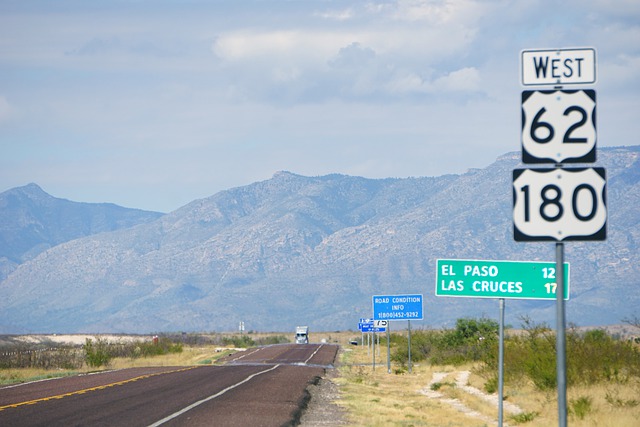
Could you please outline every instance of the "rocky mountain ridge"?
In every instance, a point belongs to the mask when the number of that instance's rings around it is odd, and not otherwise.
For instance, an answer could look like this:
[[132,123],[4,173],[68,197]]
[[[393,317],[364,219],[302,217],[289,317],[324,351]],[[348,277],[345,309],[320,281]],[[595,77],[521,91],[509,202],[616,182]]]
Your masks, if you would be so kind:
[[54,197],[46,193],[37,184],[31,183],[24,186],[11,189],[0,193],[0,282],[22,263],[32,259],[45,250],[65,242],[97,233],[108,232],[155,220],[160,217],[161,213],[126,208],[110,203],[80,203]]
[[[340,175],[306,177],[281,171],[268,180],[224,191],[191,203],[175,211],[135,227],[93,235],[63,243],[22,264],[0,284],[0,330],[7,332],[138,332],[188,330],[234,330],[240,320],[253,330],[289,330],[297,324],[309,324],[314,330],[355,329],[359,318],[371,315],[372,294],[420,293],[425,295],[425,319],[415,326],[445,326],[464,316],[495,316],[498,302],[491,300],[434,297],[436,259],[554,260],[554,244],[513,242],[511,171],[519,165],[520,153],[508,153],[486,168],[459,175],[378,180]],[[571,242],[566,245],[566,261],[571,263],[571,299],[567,306],[567,321],[582,325],[619,323],[622,318],[638,315],[640,269],[638,243],[640,239],[640,146],[599,150],[599,164],[607,168],[609,231],[606,242]],[[523,314],[541,322],[552,321],[556,306],[550,301],[508,301],[507,318],[514,325]]]

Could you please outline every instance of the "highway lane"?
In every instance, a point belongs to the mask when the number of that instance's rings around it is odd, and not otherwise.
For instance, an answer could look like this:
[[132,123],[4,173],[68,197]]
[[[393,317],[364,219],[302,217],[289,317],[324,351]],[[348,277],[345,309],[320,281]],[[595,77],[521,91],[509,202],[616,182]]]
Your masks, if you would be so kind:
[[227,359],[227,363],[236,364],[269,363],[302,364],[324,366],[329,366],[333,364],[337,350],[337,346],[331,345],[305,344],[298,344],[294,345],[275,345],[255,348],[233,354]]
[[227,365],[217,366],[137,368],[31,383],[18,386],[0,388],[0,425],[13,426],[149,426],[156,425],[179,426],[209,426],[214,425],[235,426],[278,426],[293,422],[300,414],[300,408],[306,399],[305,390],[309,383],[323,375],[325,368],[333,363],[337,349],[335,345],[309,345],[269,346],[238,353]]

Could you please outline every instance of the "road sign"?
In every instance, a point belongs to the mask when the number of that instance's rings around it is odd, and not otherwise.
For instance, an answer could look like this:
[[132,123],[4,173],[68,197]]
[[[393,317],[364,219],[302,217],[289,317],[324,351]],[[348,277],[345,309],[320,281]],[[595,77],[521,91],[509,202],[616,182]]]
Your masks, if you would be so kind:
[[522,155],[523,163],[578,163],[595,162],[596,156],[596,94],[594,90],[576,90],[572,91],[522,91]]
[[373,320],[371,319],[364,318],[360,318],[358,325],[358,327],[359,331],[364,332],[365,327],[367,329],[371,327],[373,327]]
[[373,305],[374,320],[423,320],[423,298],[421,294],[416,295],[384,295],[372,297]]
[[521,68],[522,84],[526,86],[531,85],[554,85],[577,84],[594,84],[596,80],[596,53],[594,48],[578,48],[574,49],[528,50],[521,51]]
[[606,240],[607,211],[605,191],[606,187],[605,168],[592,168],[538,169],[514,169],[513,174],[513,200],[514,240],[521,241]]
[[[556,267],[555,262],[535,262],[464,260],[454,260],[438,259],[437,263],[436,286],[435,295],[441,297],[501,298],[516,299],[556,299]],[[564,274],[565,280],[564,299],[569,299],[569,264],[564,262]]]
[[[386,332],[386,328],[388,324],[387,321],[375,321],[372,319],[360,319],[358,326],[359,331],[363,333],[376,332]],[[378,323],[383,322],[385,323]]]
[[386,328],[388,325],[389,321],[387,320],[375,320],[374,323],[374,327],[379,328]]

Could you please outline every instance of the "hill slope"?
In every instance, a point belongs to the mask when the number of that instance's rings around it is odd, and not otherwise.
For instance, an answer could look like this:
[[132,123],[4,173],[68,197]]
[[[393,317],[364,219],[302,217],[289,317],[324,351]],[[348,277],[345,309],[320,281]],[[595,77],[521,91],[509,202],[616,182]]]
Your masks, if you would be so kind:
[[151,221],[161,217],[161,213],[126,208],[108,203],[80,203],[53,197],[42,190],[38,185],[32,183],[25,186],[16,188],[0,193],[0,281],[7,277],[18,265],[33,258],[42,252],[61,243],[89,235],[116,230]]

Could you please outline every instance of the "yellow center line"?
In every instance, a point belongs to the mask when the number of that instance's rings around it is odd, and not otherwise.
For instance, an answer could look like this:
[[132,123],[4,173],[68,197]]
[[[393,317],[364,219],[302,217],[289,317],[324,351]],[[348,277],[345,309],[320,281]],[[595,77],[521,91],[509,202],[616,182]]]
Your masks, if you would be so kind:
[[190,370],[199,367],[197,366],[188,367],[174,370],[143,375],[125,380],[75,391],[47,397],[40,398],[28,401],[20,402],[3,406],[0,406],[0,411],[10,408],[16,408],[21,406],[37,404],[38,403],[55,399],[61,399],[66,397],[83,394],[92,391],[105,389],[110,387],[117,386],[160,375]]

